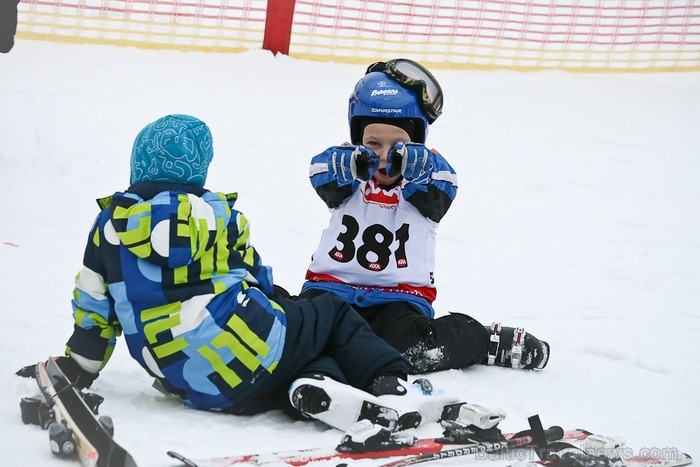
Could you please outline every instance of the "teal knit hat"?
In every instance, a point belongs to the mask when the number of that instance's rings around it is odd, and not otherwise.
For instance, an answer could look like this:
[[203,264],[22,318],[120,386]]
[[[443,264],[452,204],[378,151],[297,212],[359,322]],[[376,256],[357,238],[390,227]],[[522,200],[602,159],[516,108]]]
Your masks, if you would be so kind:
[[147,181],[156,182],[178,182],[200,186],[204,186],[207,175],[208,167],[213,157],[213,148],[211,132],[207,125],[199,119],[186,115],[174,114],[165,116],[146,126],[137,136],[133,146],[131,158],[131,184]]

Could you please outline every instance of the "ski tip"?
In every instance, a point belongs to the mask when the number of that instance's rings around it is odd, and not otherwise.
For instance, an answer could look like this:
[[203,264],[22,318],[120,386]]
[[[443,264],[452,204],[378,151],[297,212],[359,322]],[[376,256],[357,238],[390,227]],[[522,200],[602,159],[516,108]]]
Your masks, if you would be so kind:
[[178,460],[188,467],[198,467],[197,464],[180,454],[174,451],[167,451],[167,455]]

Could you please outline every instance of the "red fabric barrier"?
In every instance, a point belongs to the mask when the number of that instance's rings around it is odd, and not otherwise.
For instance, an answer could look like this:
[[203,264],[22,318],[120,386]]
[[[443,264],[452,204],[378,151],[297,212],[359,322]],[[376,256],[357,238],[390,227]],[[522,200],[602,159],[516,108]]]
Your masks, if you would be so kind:
[[268,0],[267,11],[267,15],[263,45],[263,49],[270,50],[274,54],[281,53],[286,55],[289,51],[290,38],[295,4],[295,0]]

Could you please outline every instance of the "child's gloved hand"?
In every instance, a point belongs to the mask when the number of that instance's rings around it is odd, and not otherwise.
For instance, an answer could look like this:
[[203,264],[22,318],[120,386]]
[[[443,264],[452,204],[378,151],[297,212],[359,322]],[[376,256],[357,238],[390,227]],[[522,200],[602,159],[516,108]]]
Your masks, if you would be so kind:
[[365,181],[370,179],[379,166],[380,161],[378,156],[370,149],[363,146],[348,145],[329,147],[330,156],[329,168],[334,174],[340,186],[351,184],[356,179]]
[[397,143],[390,149],[387,157],[388,161],[386,170],[388,176],[393,177],[400,174],[408,181],[420,184],[427,184],[434,167],[434,155],[430,150],[421,144],[407,142],[409,143]]
[[[83,369],[74,359],[69,356],[61,356],[57,357],[53,357],[59,367],[64,373],[68,379],[81,389],[89,388],[93,381],[98,377],[99,373],[91,373]],[[24,367],[17,371],[16,375],[28,378],[36,378],[37,364],[33,364]]]
[[98,377],[99,373],[92,373],[85,370],[74,359],[69,356],[61,356],[54,359],[69,380],[74,383],[77,387],[82,389],[89,388],[94,380]]

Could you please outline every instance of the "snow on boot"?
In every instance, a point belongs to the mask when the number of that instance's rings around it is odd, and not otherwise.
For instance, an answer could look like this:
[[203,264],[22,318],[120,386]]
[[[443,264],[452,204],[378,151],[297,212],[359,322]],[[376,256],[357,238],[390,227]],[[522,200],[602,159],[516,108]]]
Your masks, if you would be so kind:
[[500,323],[493,323],[489,329],[490,339],[488,354],[486,364],[521,369],[543,369],[547,364],[550,353],[550,347],[548,343],[539,339],[528,333],[522,328],[502,327]]
[[289,396],[292,406],[303,415],[323,422],[332,427],[345,431],[358,421],[365,419],[374,424],[380,425],[391,431],[395,431],[399,417],[397,411],[387,406],[372,394],[339,382],[327,376],[321,375],[312,375],[296,379],[289,388]]
[[377,451],[391,450],[413,445],[416,441],[416,437],[402,433],[393,433],[389,430],[381,425],[375,424],[365,419],[357,422],[350,427],[341,440],[341,444],[336,447],[336,450],[340,452],[355,453]]
[[433,386],[427,378],[418,378],[411,384],[396,376],[390,375],[377,377],[367,390],[376,396],[384,405],[394,408],[399,413],[398,430],[414,428],[420,425],[441,420],[447,407],[463,403],[457,397]]

